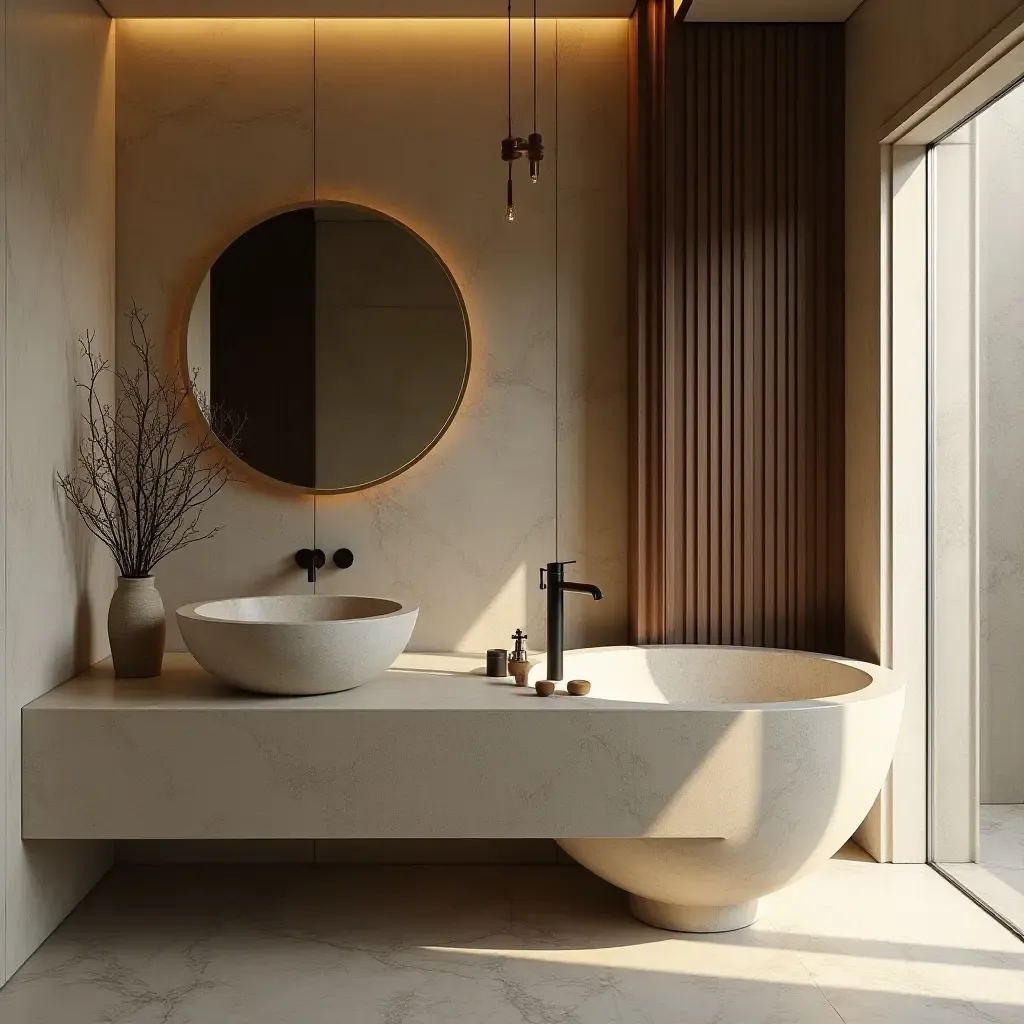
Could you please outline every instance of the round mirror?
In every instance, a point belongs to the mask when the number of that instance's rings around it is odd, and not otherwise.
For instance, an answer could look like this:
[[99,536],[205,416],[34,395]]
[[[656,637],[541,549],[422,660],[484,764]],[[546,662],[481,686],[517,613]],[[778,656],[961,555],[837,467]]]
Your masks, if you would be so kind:
[[347,204],[313,205],[278,214],[258,223],[232,242],[213,263],[196,293],[187,326],[184,355],[197,389],[221,418],[238,428],[233,450],[248,466],[276,480],[316,492],[354,491],[398,474],[429,451],[449,426],[462,399],[469,373],[470,345],[465,307],[450,273],[434,251],[409,229],[376,211]]

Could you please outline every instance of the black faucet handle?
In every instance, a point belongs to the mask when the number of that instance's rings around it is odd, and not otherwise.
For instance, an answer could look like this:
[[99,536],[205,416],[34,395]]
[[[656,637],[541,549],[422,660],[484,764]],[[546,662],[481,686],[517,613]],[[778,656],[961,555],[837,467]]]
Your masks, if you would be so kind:
[[553,571],[560,572],[565,566],[569,565],[576,564],[576,560],[568,560],[564,561],[556,561],[548,563],[546,567],[540,567],[540,589],[543,590],[547,589],[547,584],[545,574]]

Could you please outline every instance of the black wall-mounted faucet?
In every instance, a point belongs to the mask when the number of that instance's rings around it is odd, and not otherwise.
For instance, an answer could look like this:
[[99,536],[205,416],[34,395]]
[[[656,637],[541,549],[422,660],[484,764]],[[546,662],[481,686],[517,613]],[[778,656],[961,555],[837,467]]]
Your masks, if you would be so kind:
[[320,548],[314,549],[301,549],[295,555],[295,561],[298,566],[307,570],[307,579],[309,583],[315,584],[317,579],[317,571],[325,565],[326,559],[325,554]]
[[563,596],[565,592],[585,593],[591,595],[595,601],[604,598],[600,588],[591,584],[568,582],[564,580],[564,566],[576,563],[573,561],[547,563],[546,568],[540,568],[540,589],[547,590],[547,678],[552,681],[560,681],[563,677],[564,625],[564,605]]

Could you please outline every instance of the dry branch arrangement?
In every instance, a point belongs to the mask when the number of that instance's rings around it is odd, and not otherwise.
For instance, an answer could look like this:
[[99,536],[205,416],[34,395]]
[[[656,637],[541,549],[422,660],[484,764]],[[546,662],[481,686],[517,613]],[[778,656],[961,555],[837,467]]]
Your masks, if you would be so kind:
[[[92,534],[109,549],[123,578],[145,578],[168,554],[215,535],[221,527],[204,530],[199,523],[204,506],[230,480],[230,466],[223,448],[234,449],[241,426],[209,407],[208,398],[197,390],[194,370],[187,378],[162,370],[146,328],[147,315],[134,304],[127,314],[136,366],[115,368],[96,349],[94,331],[79,339],[88,374],[84,381],[74,381],[85,397],[84,426],[73,471],[57,474],[58,483]],[[192,394],[206,419],[198,429],[184,415]],[[112,375],[115,395],[112,405],[101,397],[102,379]]]

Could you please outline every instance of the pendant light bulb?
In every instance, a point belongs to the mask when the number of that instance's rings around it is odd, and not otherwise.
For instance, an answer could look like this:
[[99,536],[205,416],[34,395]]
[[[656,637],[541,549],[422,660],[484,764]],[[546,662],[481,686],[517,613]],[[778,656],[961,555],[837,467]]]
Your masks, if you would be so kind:
[[508,205],[506,209],[506,220],[509,222],[513,222],[516,217],[516,211],[514,205]]
[[510,222],[514,221],[516,217],[516,211],[513,202],[512,188],[511,171],[510,167],[509,177],[507,185],[507,195],[506,220]]
[[536,183],[539,179],[540,165],[544,155],[543,139],[540,133],[535,131],[529,135],[527,142],[526,149],[529,161],[530,182]]

